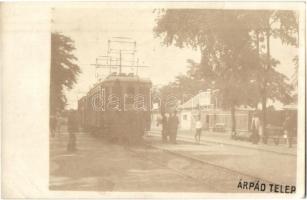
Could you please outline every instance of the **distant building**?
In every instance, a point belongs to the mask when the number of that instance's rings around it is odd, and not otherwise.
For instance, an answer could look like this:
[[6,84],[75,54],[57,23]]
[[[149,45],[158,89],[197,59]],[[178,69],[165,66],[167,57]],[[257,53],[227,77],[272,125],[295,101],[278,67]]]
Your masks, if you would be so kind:
[[[218,91],[206,90],[208,91],[201,92],[199,93],[195,96],[191,98],[187,101],[181,105],[179,106],[180,114],[180,128],[184,130],[194,129],[193,128],[196,120],[198,116],[204,117],[205,116],[201,113],[205,110],[208,111],[217,108],[217,99],[214,94],[214,93]],[[203,127],[206,128],[210,125],[207,119],[201,121],[203,121]]]
[[[195,122],[198,117],[200,117],[203,125],[203,130],[214,131],[230,131],[232,126],[231,114],[229,110],[225,110],[221,108],[221,104],[218,98],[218,90],[206,90],[208,91],[201,92],[190,99],[186,102],[179,106],[180,114],[180,128],[183,130],[193,130],[195,127]],[[237,131],[243,132],[247,132],[249,129],[251,114],[252,108],[247,106],[241,106],[236,108],[236,115],[235,113],[236,121],[236,127]]]

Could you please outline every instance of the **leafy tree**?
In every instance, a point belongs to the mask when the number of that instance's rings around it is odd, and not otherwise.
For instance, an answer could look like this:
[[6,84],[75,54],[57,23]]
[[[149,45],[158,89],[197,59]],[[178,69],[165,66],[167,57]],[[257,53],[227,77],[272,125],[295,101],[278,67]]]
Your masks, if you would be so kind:
[[231,108],[232,120],[232,131],[236,133],[235,110],[235,105],[247,104],[249,95],[248,87],[250,84],[250,70],[257,65],[258,60],[254,58],[258,56],[250,41],[249,29],[245,27],[244,22],[240,20],[241,15],[240,11],[234,10],[215,10],[182,9],[178,10],[168,10],[158,19],[157,24],[154,30],[158,36],[164,37],[164,42],[167,46],[173,44],[179,47],[190,47],[194,49],[200,49],[202,55],[200,64],[195,67],[194,76],[215,83],[215,89],[219,89],[219,95],[225,108]]
[[[293,59],[292,60],[293,63],[295,68],[294,71],[294,72],[291,78],[292,83],[293,87],[297,90],[294,93],[293,98],[293,102],[297,102],[298,94],[297,95],[298,81],[298,73],[299,63],[299,59],[298,55],[295,55]],[[297,33],[297,41],[295,46],[296,46],[297,49],[299,46],[299,16],[296,12],[295,19],[296,19],[295,22]]]
[[74,49],[75,51],[74,41],[70,38],[60,33],[51,33],[51,61],[50,84],[50,114],[54,115],[60,112],[65,108],[67,100],[64,93],[64,89],[71,89],[76,82],[77,75],[81,72],[79,66],[74,63],[78,60],[73,54]]
[[178,10],[174,9],[170,9],[159,13],[157,24],[154,30],[157,36],[163,37],[165,45],[169,45],[173,44],[181,48],[188,47],[200,50],[202,55],[201,60],[196,73],[206,79],[214,80],[216,88],[220,90],[220,97],[223,101],[223,105],[231,109],[233,125],[232,129],[235,133],[235,106],[242,104],[254,105],[256,107],[259,101],[263,104],[263,120],[265,125],[266,119],[266,106],[267,98],[276,99],[285,102],[289,100],[291,87],[287,83],[287,78],[282,74],[276,71],[275,67],[280,63],[271,57],[270,50],[270,37],[280,38],[283,43],[290,45],[296,44],[294,35],[298,27],[294,24],[293,11],[274,11],[266,10],[262,11],[226,10],[182,9]]
[[245,11],[245,16],[243,20],[248,28],[249,28],[254,40],[257,48],[259,63],[259,65],[256,71],[257,75],[256,81],[257,81],[259,88],[262,107],[262,117],[264,138],[265,138],[264,142],[266,143],[267,134],[265,130],[266,124],[266,118],[267,100],[268,98],[277,99],[285,103],[289,103],[291,101],[291,97],[290,93],[292,88],[287,82],[287,77],[276,71],[275,67],[278,62],[271,57],[271,51],[270,44],[271,38],[279,38],[283,44],[297,46],[298,28],[297,17],[294,11],[286,11],[264,10],[262,11]]
[[[199,64],[197,63],[196,63],[192,60],[188,59],[187,61],[189,70],[188,70],[186,74],[183,74],[176,76],[175,81],[169,83],[169,84],[162,86],[164,87],[159,88],[159,95],[163,103],[163,107],[168,106],[164,104],[168,101],[171,101],[175,99],[179,100],[182,104],[183,103],[188,100],[202,90],[206,90],[208,88],[209,84],[206,80],[201,79],[197,77],[194,77],[195,70],[195,66]],[[164,112],[164,110],[161,111]]]
[[298,96],[297,92],[298,88],[298,72],[299,64],[298,55],[297,55],[292,59],[294,60],[292,60],[295,67],[295,69],[293,74],[291,78],[292,78],[291,83],[292,81],[293,88],[295,88],[295,90],[293,96],[293,102],[295,102],[295,104],[298,100]]

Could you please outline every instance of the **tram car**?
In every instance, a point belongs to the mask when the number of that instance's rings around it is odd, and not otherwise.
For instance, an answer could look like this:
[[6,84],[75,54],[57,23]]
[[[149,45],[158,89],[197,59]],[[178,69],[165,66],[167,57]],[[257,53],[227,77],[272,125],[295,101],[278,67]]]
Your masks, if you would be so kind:
[[140,141],[145,132],[145,131],[150,129],[150,117],[151,101],[150,96],[151,82],[149,79],[145,79],[133,74],[119,74],[113,73],[104,80],[95,84],[93,88],[83,97],[78,102],[78,108],[80,123],[83,129],[95,134],[96,135],[100,135],[116,141],[124,141],[129,142]]

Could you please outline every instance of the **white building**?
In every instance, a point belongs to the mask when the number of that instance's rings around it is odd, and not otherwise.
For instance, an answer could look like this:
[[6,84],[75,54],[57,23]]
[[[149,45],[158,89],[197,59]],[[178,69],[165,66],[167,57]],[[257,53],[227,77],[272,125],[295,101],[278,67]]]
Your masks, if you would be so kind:
[[[204,117],[200,115],[202,111],[207,111],[215,109],[217,109],[218,102],[217,101],[216,95],[213,95],[218,91],[208,90],[207,91],[201,92],[199,93],[195,96],[190,99],[186,102],[179,106],[180,114],[180,128],[184,130],[188,130],[193,128],[196,120],[199,116]],[[209,127],[209,123],[208,119],[202,119],[204,128]]]
[[[194,130],[196,120],[200,117],[202,124],[204,130],[213,131],[230,131],[232,126],[231,114],[229,110],[225,110],[221,108],[220,103],[217,96],[218,90],[207,90],[198,94],[190,99],[186,102],[179,106],[180,114],[180,130]],[[247,132],[249,128],[250,123],[251,113],[254,109],[247,106],[240,106],[236,108],[235,116],[236,118],[236,124],[237,130],[243,132]]]

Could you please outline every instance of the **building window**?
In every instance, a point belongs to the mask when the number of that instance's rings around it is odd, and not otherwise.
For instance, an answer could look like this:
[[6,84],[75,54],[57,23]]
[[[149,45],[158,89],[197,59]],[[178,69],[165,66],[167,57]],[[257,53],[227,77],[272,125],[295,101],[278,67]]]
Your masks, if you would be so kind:
[[134,102],[135,88],[132,86],[128,87],[127,86],[126,93],[127,96],[125,98],[125,103],[128,104],[133,104]]
[[134,95],[135,91],[135,88],[131,86],[127,88],[127,94],[132,95]]
[[140,87],[139,90],[140,95],[141,94],[145,94],[146,90],[145,87]]

